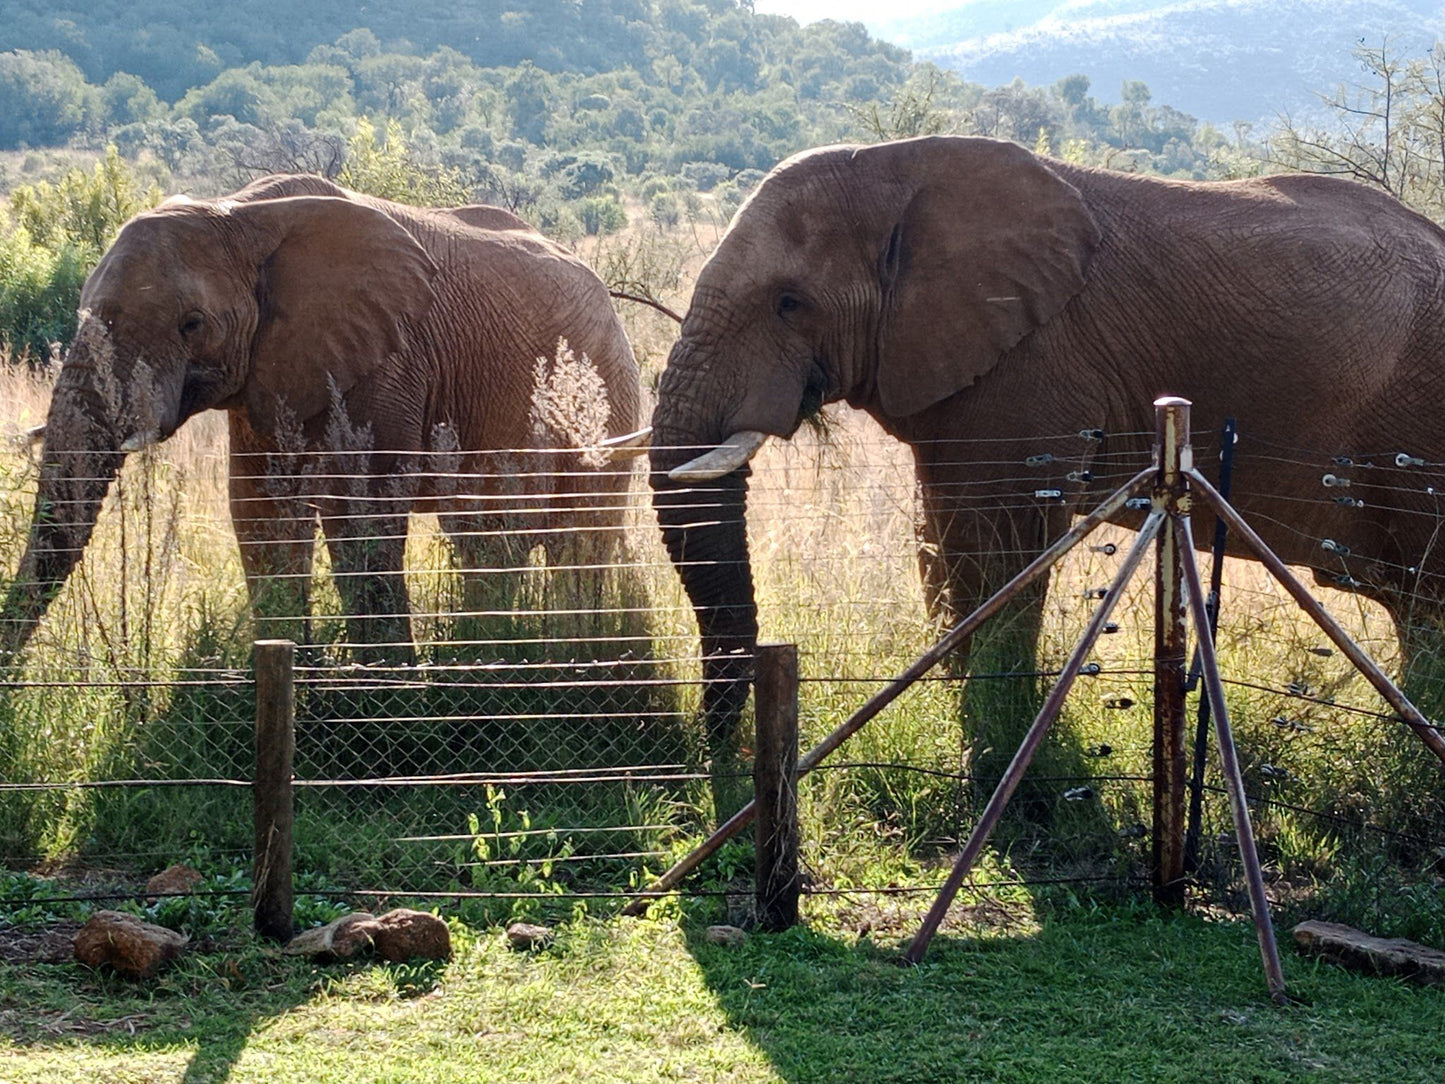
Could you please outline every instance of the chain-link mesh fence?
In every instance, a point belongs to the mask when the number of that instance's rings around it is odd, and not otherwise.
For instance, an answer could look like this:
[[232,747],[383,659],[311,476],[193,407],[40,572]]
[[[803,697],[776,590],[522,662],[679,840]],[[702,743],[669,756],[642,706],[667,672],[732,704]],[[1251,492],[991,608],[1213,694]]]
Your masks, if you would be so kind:
[[[304,883],[339,893],[490,894],[497,898],[611,896],[642,886],[713,819],[693,615],[660,542],[640,470],[551,451],[463,456],[440,436],[427,454],[389,462],[384,485],[366,483],[367,452],[351,463],[294,452],[265,464],[267,523],[306,551],[243,562],[234,536],[265,547],[228,491],[220,418],[208,418],[126,463],[76,569],[7,673],[0,705],[0,848],[9,867],[151,872],[177,860],[248,861],[255,691],[247,661],[254,635],[297,638],[297,865]],[[1262,850],[1280,892],[1327,881],[1347,869],[1427,870],[1441,843],[1441,768],[1253,563],[1228,564],[1219,643]],[[748,516],[763,638],[800,644],[804,749],[927,648],[939,629],[928,617],[929,546],[909,452],[862,422],[769,445],[755,462]],[[1122,526],[1092,539],[1053,574],[1035,655],[1020,659],[976,642],[966,683],[946,670],[932,674],[810,776],[802,787],[804,860],[812,893],[927,899],[1031,715],[1026,708],[1052,680],[1130,536]],[[1137,885],[1147,874],[1151,794],[1152,594],[1146,574],[1135,580],[1000,830],[982,882]],[[1148,463],[1153,434],[1083,432],[1038,440],[1038,451],[1010,468],[1013,490],[987,499],[1027,509],[1084,508]],[[1238,903],[1229,815],[1210,756],[1197,882],[1224,903]],[[1268,498],[1268,463],[1282,455],[1320,476],[1320,501],[1339,502],[1342,451],[1278,450],[1246,433],[1236,452],[1257,506]],[[1370,501],[1432,499],[1442,464],[1370,462],[1352,451],[1357,499],[1369,470]],[[4,458],[3,551],[14,576],[29,530],[36,466],[19,452]],[[1403,666],[1390,616],[1358,594],[1327,592],[1328,605],[1387,666]],[[1438,686],[1416,653],[1406,683],[1429,712]],[[1342,554],[1318,538],[1321,566],[1345,576],[1370,554]],[[996,455],[990,442],[957,442],[960,460]],[[376,547],[404,555],[404,575],[376,558]],[[1212,464],[1218,442],[1198,434],[1198,461]],[[245,572],[262,575],[252,618]],[[303,597],[309,618],[285,605]]]

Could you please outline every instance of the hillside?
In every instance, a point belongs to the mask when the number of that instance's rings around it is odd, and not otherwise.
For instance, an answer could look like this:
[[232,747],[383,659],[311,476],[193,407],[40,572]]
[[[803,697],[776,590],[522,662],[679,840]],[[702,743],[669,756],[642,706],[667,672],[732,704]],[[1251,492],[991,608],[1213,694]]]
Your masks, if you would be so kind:
[[1274,118],[1279,113],[1306,114],[1317,107],[1317,94],[1359,77],[1349,49],[1362,41],[1377,45],[1387,36],[1396,47],[1417,55],[1445,33],[1445,6],[1436,0],[1178,0],[1172,3],[1142,0],[973,0],[923,18],[869,21],[873,31],[977,83],[1000,84],[1018,77],[1033,85],[1046,85],[1073,73],[1087,74],[1101,100],[1116,101],[1125,79],[1146,82],[1155,98],[1194,116],[1217,123]]

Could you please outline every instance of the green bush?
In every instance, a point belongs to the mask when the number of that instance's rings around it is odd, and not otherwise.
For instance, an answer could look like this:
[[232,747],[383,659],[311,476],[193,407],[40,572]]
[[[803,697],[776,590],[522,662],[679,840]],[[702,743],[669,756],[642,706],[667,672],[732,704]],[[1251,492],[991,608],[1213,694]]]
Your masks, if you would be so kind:
[[51,343],[68,341],[73,332],[81,288],[87,275],[128,219],[159,202],[163,193],[157,188],[144,189],[113,146],[91,172],[74,168],[53,185],[46,182],[17,189],[10,198],[8,214],[0,210],[0,339],[12,352],[40,359],[49,357]]
[[578,210],[585,232],[589,235],[602,236],[619,231],[627,226],[627,217],[624,209],[616,197],[610,195],[586,197],[580,202]]

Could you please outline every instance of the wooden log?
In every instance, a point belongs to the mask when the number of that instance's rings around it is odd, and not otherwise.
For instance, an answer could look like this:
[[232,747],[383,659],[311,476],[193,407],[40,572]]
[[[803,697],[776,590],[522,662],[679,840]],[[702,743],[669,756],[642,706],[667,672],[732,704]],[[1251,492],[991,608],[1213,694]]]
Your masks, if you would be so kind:
[[755,683],[756,734],[753,769],[756,807],[756,910],[759,927],[770,932],[786,929],[798,923],[800,833],[797,800],[798,734],[798,661],[796,644],[773,644],[758,646]]
[[1349,968],[1375,974],[1398,976],[1426,984],[1445,985],[1445,952],[1404,939],[1387,939],[1374,936],[1346,925],[1315,920],[1310,920],[1295,926],[1293,933],[1301,952],[1319,956]]
[[262,937],[281,942],[290,941],[293,931],[293,801],[292,782],[294,751],[295,697],[293,675],[295,644],[288,640],[264,640],[253,643],[253,654],[256,688],[256,768],[253,782],[254,816],[253,918],[255,931]]

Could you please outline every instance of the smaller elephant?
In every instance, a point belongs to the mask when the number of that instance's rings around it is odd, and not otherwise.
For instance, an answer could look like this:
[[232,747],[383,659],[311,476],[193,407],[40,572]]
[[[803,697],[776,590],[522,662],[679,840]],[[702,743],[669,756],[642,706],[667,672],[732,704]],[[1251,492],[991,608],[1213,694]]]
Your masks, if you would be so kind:
[[[412,639],[402,566],[409,512],[435,511],[470,570],[497,564],[497,542],[517,508],[540,507],[522,523],[525,538],[548,539],[561,529],[591,528],[614,536],[625,506],[617,471],[596,470],[604,456],[582,450],[635,429],[640,403],[639,371],[604,284],[580,261],[503,209],[481,206],[426,210],[359,195],[315,176],[268,176],[221,200],[174,199],[129,221],[83,285],[77,332],[58,375],[43,433],[42,466],[28,545],[0,613],[0,649],[22,649],[85,549],[106,493],[127,453],[168,437],[189,417],[210,408],[228,412],[230,448],[230,507],[251,600],[258,613],[305,615],[317,518],[323,529],[352,642],[379,646],[368,656],[409,657]],[[497,452],[536,447],[539,408],[555,427],[576,430],[546,453],[507,460]],[[552,388],[565,375],[573,387]]]

